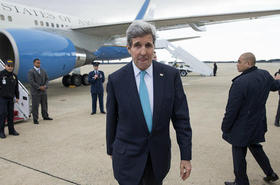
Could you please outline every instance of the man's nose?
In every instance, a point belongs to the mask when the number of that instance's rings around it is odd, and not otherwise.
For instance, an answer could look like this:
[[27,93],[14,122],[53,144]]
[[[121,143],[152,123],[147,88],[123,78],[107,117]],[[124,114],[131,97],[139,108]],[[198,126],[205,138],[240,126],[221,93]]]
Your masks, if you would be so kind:
[[140,54],[142,55],[146,55],[146,49],[147,48],[143,47],[142,46]]

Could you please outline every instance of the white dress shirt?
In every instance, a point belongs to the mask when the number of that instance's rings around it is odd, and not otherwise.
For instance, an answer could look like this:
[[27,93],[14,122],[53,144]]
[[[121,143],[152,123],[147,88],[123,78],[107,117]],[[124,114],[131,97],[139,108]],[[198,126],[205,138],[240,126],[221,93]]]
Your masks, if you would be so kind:
[[34,68],[40,75],[40,68],[38,68],[34,66]]
[[[153,96],[154,98],[153,89],[153,64],[151,64],[150,67],[145,70],[146,72],[145,77],[144,75],[144,80],[147,88],[148,90],[150,104],[152,113],[153,113],[153,103],[154,105]],[[133,61],[132,61],[134,73],[136,81],[138,92],[139,93],[140,78],[140,74],[141,70],[137,67]]]

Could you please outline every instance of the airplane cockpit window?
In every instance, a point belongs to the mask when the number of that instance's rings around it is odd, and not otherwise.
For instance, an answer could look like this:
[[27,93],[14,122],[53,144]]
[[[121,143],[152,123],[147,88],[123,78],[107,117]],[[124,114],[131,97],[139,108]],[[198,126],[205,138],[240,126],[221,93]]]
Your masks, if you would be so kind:
[[43,26],[44,26],[44,22],[42,21],[40,21],[40,25]]
[[12,22],[12,17],[10,16],[8,16],[8,21],[11,22]]
[[56,24],[56,27],[59,28],[59,24]]
[[46,21],[46,26],[49,27],[49,23],[47,22]]
[[54,23],[51,23],[51,26],[54,27]]
[[4,15],[0,15],[0,19],[4,21],[5,19]]
[[36,26],[38,25],[38,21],[36,19],[34,22]]
[[64,26],[62,23],[61,25],[62,29]]

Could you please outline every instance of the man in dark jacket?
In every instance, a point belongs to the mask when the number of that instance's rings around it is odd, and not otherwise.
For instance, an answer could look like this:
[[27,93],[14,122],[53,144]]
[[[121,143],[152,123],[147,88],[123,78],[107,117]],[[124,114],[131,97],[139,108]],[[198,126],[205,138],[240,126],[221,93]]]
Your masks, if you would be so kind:
[[[279,96],[278,105],[276,116],[274,125],[277,127],[280,127],[280,122],[279,124],[280,116],[280,91],[278,91]],[[275,77],[278,75],[280,75],[280,69],[275,73]]]
[[114,176],[120,185],[161,185],[170,168],[171,156],[170,121],[172,121],[175,130],[180,151],[181,160],[179,169],[181,179],[185,180],[190,176],[191,170],[191,163],[192,133],[189,116],[189,111],[186,97],[180,77],[179,70],[152,60],[154,52],[156,37],[156,28],[147,22],[139,21],[134,21],[128,28],[126,33],[127,37],[128,50],[132,58],[131,62],[115,72],[109,75],[107,87],[107,109],[106,130],[107,152],[112,158]]
[[14,62],[11,60],[7,60],[5,63],[5,69],[0,72],[0,138],[4,138],[6,137],[4,131],[5,124],[5,120],[7,119],[9,134],[16,136],[20,134],[14,129],[13,117],[14,119],[14,97],[16,102],[18,102],[19,98],[18,80],[16,75],[13,73],[14,67]]
[[97,97],[98,95],[99,102],[100,112],[104,114],[105,114],[103,102],[103,95],[104,91],[103,84],[105,80],[105,76],[103,71],[98,70],[99,63],[97,62],[93,62],[93,64],[94,70],[89,73],[88,80],[91,85],[92,106],[92,110],[91,115],[95,114],[96,112],[96,107]]
[[225,182],[226,185],[249,185],[249,182],[246,171],[246,158],[247,148],[248,148],[266,175],[263,179],[267,182],[275,181],[279,178],[272,169],[268,158],[263,150],[262,146],[258,143],[266,141],[264,136],[267,129],[265,105],[270,91],[275,91],[280,89],[280,81],[274,79],[280,79],[280,75],[274,78],[266,71],[259,69],[255,66],[256,59],[252,53],[244,53],[239,58],[237,66],[238,71],[243,73],[242,74],[233,79],[233,82],[229,92],[229,96],[225,114],[223,120],[222,125],[223,137],[228,143],[232,144],[232,151],[234,167],[235,182]]
[[218,66],[217,68],[217,65],[215,61],[213,65],[214,66],[213,69],[213,75],[216,76]]

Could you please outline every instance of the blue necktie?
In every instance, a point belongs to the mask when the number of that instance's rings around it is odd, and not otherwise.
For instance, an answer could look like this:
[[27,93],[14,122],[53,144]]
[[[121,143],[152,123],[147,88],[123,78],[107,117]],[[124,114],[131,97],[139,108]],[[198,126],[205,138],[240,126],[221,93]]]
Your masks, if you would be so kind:
[[152,128],[152,113],[150,105],[149,96],[148,92],[144,79],[144,77],[146,73],[146,71],[141,71],[140,74],[140,78],[139,93],[141,104],[143,111],[146,122],[149,132],[151,132]]

